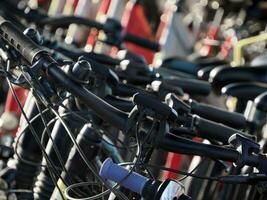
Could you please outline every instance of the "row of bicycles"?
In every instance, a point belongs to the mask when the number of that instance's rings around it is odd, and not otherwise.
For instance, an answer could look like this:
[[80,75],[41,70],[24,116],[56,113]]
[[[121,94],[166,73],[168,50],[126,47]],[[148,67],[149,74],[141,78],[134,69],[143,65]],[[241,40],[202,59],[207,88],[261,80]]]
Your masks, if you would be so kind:
[[0,190],[0,199],[7,200],[66,200],[121,199],[172,200],[267,200],[267,94],[266,13],[267,5],[265,1],[255,0],[192,0],[188,1],[176,0],[160,1],[138,0],[0,0]]

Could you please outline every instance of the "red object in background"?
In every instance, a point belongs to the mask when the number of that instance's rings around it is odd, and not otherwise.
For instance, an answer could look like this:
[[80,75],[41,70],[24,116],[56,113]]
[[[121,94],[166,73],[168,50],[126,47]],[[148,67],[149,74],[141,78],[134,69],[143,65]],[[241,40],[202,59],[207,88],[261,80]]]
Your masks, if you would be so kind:
[[[123,14],[122,21],[121,21],[124,28],[125,28],[125,32],[131,33],[137,36],[139,36],[153,41],[155,38],[151,30],[148,20],[147,20],[145,15],[143,6],[138,3],[136,3],[129,1],[126,6],[126,8]],[[135,53],[142,55],[145,57],[148,63],[152,63],[153,58],[154,56],[154,52],[144,48],[140,47],[137,45],[130,43],[126,42],[126,46],[127,48]]]
[[[182,167],[183,159],[187,160],[186,159],[183,155],[171,152],[168,152],[167,157],[165,164],[165,167],[168,168],[177,169],[181,169]],[[169,179],[177,179],[178,175],[179,174],[168,171],[164,171],[162,175],[162,179],[164,180]],[[197,142],[201,142],[204,140],[201,138],[195,137],[194,136],[193,141]],[[192,159],[192,156],[188,157],[191,159]]]
[[[182,159],[182,155],[170,152],[168,152],[166,161],[165,166],[166,168],[179,169],[181,167]],[[168,171],[164,171],[163,176],[163,178],[164,180],[169,179],[177,179],[177,174],[173,172]]]
[[102,14],[106,14],[109,8],[111,0],[103,0],[99,9],[99,12]]
[[231,36],[227,36],[225,39],[225,40],[221,46],[221,49],[220,54],[219,54],[222,59],[227,59],[230,53],[232,48],[233,48],[233,37]]
[[[9,89],[6,100],[4,112],[11,112],[15,113],[17,117],[20,117],[21,111],[10,89]],[[28,92],[29,91],[21,87],[15,86],[14,88],[16,95],[17,95],[20,102],[22,106],[23,106],[26,100]]]
[[[10,112],[15,113],[16,116],[19,120],[21,113],[21,112],[20,108],[17,103],[15,99],[11,90],[12,89],[9,89],[6,100],[5,105],[4,112]],[[28,90],[27,90],[23,88],[18,86],[13,86],[14,90],[22,106],[24,106],[28,94]],[[14,137],[16,135],[18,127],[11,131]],[[2,130],[1,129],[0,134],[3,134]]]
[[[74,12],[78,4],[79,0],[67,0],[65,3],[63,11],[62,15],[63,13],[63,15],[67,14],[68,15],[72,15]],[[64,10],[66,9],[67,11]]]
[[[217,40],[218,33],[219,31],[218,27],[210,27],[207,34],[207,38],[206,39],[211,41],[216,40]],[[205,44],[200,50],[200,54],[206,56],[211,56],[213,52],[214,48],[214,46],[210,44]]]
[[[156,40],[159,40],[161,36],[161,35],[164,31],[164,30],[168,28],[168,22],[169,18],[172,14],[173,10],[168,7],[164,9],[164,11],[160,18],[160,23],[157,30],[156,36]],[[173,153],[174,152],[169,152],[168,151],[166,160],[165,165],[166,168],[180,169],[181,168],[182,160],[183,158],[181,154]],[[170,179],[177,179],[177,174],[169,171],[164,171],[162,174],[162,178],[163,180]]]
[[68,5],[72,6],[73,12],[75,10],[78,4],[79,0],[67,0],[65,4],[65,6]]
[[164,10],[161,16],[160,17],[160,22],[157,28],[156,36],[156,40],[159,41],[163,33],[167,28],[168,30],[168,23],[170,19],[170,18],[173,14],[174,10],[173,12],[173,6],[165,6]]
[[48,0],[38,0],[38,5],[40,5],[46,2]]
[[[96,42],[98,35],[98,31],[94,29],[91,30],[93,31],[91,31],[87,40],[87,45],[89,45],[94,46]],[[106,14],[109,8],[111,0],[103,0],[99,9],[98,14],[102,15]]]
[[78,4],[79,0],[68,0],[71,1],[73,8],[73,10],[75,10]]

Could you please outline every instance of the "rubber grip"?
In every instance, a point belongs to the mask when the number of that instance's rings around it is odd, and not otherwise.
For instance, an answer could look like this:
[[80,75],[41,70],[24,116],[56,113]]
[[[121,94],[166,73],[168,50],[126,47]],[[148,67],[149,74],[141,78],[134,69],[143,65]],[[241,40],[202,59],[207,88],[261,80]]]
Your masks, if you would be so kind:
[[37,54],[41,53],[39,52],[45,52],[40,47],[29,38],[26,36],[19,30],[10,22],[6,20],[0,16],[0,35],[4,40],[8,41],[9,45],[11,45],[32,65]]
[[245,127],[246,125],[246,120],[244,116],[242,114],[234,112],[230,112],[222,109],[217,108],[213,106],[202,103],[199,103],[193,100],[190,100],[191,109],[191,113],[194,114],[196,114],[204,118],[217,122],[222,123],[226,125],[237,129],[241,129]]
[[203,96],[209,95],[209,94],[211,91],[211,86],[208,82],[194,79],[184,78],[180,78],[176,77],[174,78],[169,78],[163,79],[163,81],[162,82],[166,84],[176,86],[182,88],[183,91],[190,94],[191,95],[205,95]]
[[256,108],[264,112],[267,112],[267,92],[265,92],[263,93],[256,98],[255,99],[254,101],[256,105]]
[[133,98],[133,102],[137,105],[140,105],[144,107],[145,108],[149,108],[153,110],[160,115],[170,119],[173,120],[177,119],[177,115],[176,111],[167,105],[168,104],[163,103],[159,100],[153,96],[148,94],[136,93]]
[[110,180],[118,183],[122,186],[131,190],[141,195],[142,193],[142,191],[146,183],[149,179],[137,173],[133,172],[129,174],[129,171],[126,169],[114,163],[113,162],[110,158],[107,158],[103,163],[102,165],[99,173],[102,178]]
[[228,143],[228,140],[233,134],[238,133],[247,137],[252,138],[252,136],[250,136],[236,129],[231,128],[222,124],[217,123],[203,118],[197,116],[193,116],[194,120],[194,129],[196,134],[200,137],[204,138],[218,141],[223,143],[226,144]]
[[132,101],[117,97],[109,95],[107,95],[104,99],[106,102],[112,105],[118,109],[123,111],[125,112],[129,112],[133,109],[134,105]]
[[121,83],[119,83],[115,86],[117,87],[112,88],[113,95],[119,96],[122,97],[130,97],[137,93],[143,93],[143,92],[145,93],[146,91],[140,88],[138,88],[133,85]]

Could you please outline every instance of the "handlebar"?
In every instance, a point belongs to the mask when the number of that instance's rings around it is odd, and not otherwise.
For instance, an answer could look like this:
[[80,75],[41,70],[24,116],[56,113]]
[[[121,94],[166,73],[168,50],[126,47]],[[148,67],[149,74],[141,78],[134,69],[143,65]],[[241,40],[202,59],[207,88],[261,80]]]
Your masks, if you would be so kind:
[[33,64],[37,61],[42,62],[45,67],[47,72],[49,76],[51,76],[56,83],[82,100],[86,104],[93,108],[97,115],[114,126],[121,130],[123,130],[127,120],[127,114],[121,111],[110,105],[86,89],[72,80],[58,67],[56,62],[43,50],[29,38],[21,33],[14,25],[4,19],[5,18],[0,17],[0,36],[4,39],[18,51],[29,63]]
[[174,77],[176,78],[166,78],[161,81],[167,84],[176,86],[182,88],[184,92],[188,93],[192,95],[203,95],[208,96],[211,91],[211,86],[208,82],[194,79],[182,78]]
[[[58,16],[56,17],[47,17],[39,21],[38,20],[38,24],[45,25],[50,25],[56,27],[66,27],[73,23],[83,25],[100,30],[106,30],[105,24],[100,23],[96,21],[87,19],[81,17],[75,16]],[[124,33],[122,39],[125,41],[127,41],[138,45],[151,50],[155,51],[159,51],[160,49],[160,45],[156,42],[151,41],[141,37],[134,35],[130,33]]]
[[47,67],[48,75],[52,77],[54,81],[71,93],[75,96],[79,98],[86,104],[92,108],[98,116],[112,125],[121,130],[124,130],[127,120],[127,114],[117,109],[104,101],[100,98],[89,91],[85,88],[73,81],[69,79],[69,77],[59,68],[54,63]]
[[[72,80],[60,69],[55,61],[50,57],[46,51],[44,51],[37,45],[19,31],[9,22],[0,17],[0,36],[16,49],[26,60],[32,64],[36,62],[40,62],[49,76],[60,86],[79,98],[93,110],[99,117],[108,122],[113,126],[121,130],[124,130],[127,123],[128,115],[105,102],[82,86]],[[186,154],[192,154],[202,156],[207,156],[211,158],[220,159],[234,162],[238,160],[239,154],[236,150],[217,146],[198,143],[169,134],[168,134],[159,142],[159,147],[168,151]],[[212,138],[211,131],[216,133],[217,128],[209,126],[208,130],[199,125],[202,124],[206,128],[206,120],[198,120],[198,129],[205,131],[203,132],[209,131],[209,134]],[[252,166],[256,166],[258,162],[256,155],[251,158],[250,162]],[[222,138],[226,143],[226,138],[230,137],[230,133],[226,133]],[[225,129],[220,129],[218,134],[223,135]],[[232,135],[232,129],[229,129],[231,133]],[[141,101],[145,99],[141,97]],[[236,133],[235,129],[234,133]]]
[[109,95],[107,95],[104,99],[106,102],[112,105],[120,110],[124,111],[125,112],[129,112],[133,109],[134,105],[132,101],[129,101],[124,99]]
[[191,112],[198,115],[211,120],[218,122],[220,122],[231,127],[239,129],[244,128],[246,125],[246,120],[244,116],[242,114],[234,112],[230,112],[213,106],[202,103],[199,103],[193,100],[190,100],[191,110]]
[[211,121],[197,116],[193,116],[194,120],[194,128],[197,135],[203,138],[212,139],[217,140],[215,141],[220,141],[226,144],[228,143],[228,140],[233,134],[238,133],[242,135],[245,135],[246,137],[253,138],[253,136],[248,135],[236,129]]
[[137,93],[147,93],[146,91],[140,88],[138,88],[135,86],[128,84],[119,83],[115,86],[117,87],[112,88],[112,90],[113,94],[121,97],[128,97],[132,96]]
[[173,121],[177,119],[177,112],[173,109],[160,101],[154,96],[149,94],[139,93],[138,93],[133,96],[133,101],[136,105],[151,109],[155,111],[160,115],[170,119],[170,120],[174,120]]
[[[212,159],[216,159],[228,161],[232,162],[236,162],[239,158],[240,155],[239,152],[233,149],[225,147],[222,147],[214,145],[195,142],[191,140],[176,136],[172,134],[167,134],[161,141],[159,145],[160,148],[165,150],[168,151],[182,154],[191,155],[196,155],[201,156],[208,157]],[[259,161],[256,155],[255,156],[249,157],[249,158],[248,162],[250,166],[258,166],[259,162]]]
[[54,17],[46,17],[39,21],[37,23],[41,25],[50,25],[54,27],[67,27],[71,24],[78,24],[87,26],[98,29],[98,30],[103,29],[104,29],[104,25],[100,23],[93,20],[90,20],[82,17],[76,16],[56,16]]
[[[98,30],[102,30],[106,31],[107,29],[105,25],[99,22],[81,17],[77,16],[59,16],[51,17],[40,13],[35,10],[31,10],[31,12],[29,12],[29,16],[23,12],[13,6],[12,8],[15,9],[16,13],[23,17],[27,19],[35,22],[40,25],[49,25],[55,27],[53,28],[63,27],[67,27],[71,24],[77,24],[87,26],[92,28],[96,28]],[[133,43],[153,51],[159,51],[160,47],[159,43],[152,41],[146,39],[132,34],[130,33],[126,33],[125,35],[124,33],[122,39],[129,42]],[[34,13],[33,17],[28,17]]]
[[26,60],[32,64],[33,64],[34,60],[39,53],[44,52],[42,49],[29,38],[22,33],[12,24],[11,23],[0,16],[0,34],[3,39],[7,40],[9,44],[13,46]]
[[[100,117],[114,126],[121,130],[124,130],[127,120],[127,114],[115,108],[107,103],[84,88],[77,84],[71,80],[70,81],[63,71],[53,64],[48,67],[48,74],[59,84],[74,95],[81,99],[95,111],[98,115]],[[160,143],[159,146],[163,149],[179,153],[189,154],[193,154],[201,156],[207,156],[212,158],[225,160],[230,161],[237,161],[239,155],[237,151],[223,147],[213,145],[209,145],[198,143],[185,139],[181,138],[173,140],[168,134]],[[198,133],[202,133],[203,130],[203,136],[210,138],[218,139],[226,143],[228,142],[229,137],[235,133],[245,134],[238,131],[222,125],[218,126],[218,124],[214,125],[216,123],[209,122],[208,120],[200,119],[198,122]],[[257,165],[258,160],[256,159],[250,161],[252,165]]]
[[179,113],[182,114],[195,114],[206,119],[211,120],[215,122],[222,123],[228,126],[235,128],[240,129],[245,127],[247,122],[244,116],[241,114],[234,112],[230,112],[203,103],[198,103],[198,102],[191,99],[187,102],[186,103],[173,94],[168,94],[165,99],[165,100],[168,104],[170,106]]

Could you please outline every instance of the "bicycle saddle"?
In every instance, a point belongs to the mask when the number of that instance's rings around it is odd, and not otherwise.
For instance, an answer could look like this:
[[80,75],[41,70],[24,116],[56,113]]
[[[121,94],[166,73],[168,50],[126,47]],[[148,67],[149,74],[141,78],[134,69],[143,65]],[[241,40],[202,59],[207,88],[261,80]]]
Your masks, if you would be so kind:
[[[215,67],[215,66],[207,66],[209,67],[205,67],[199,70],[198,69],[197,75],[199,79],[203,80],[208,81],[210,77],[210,73]],[[220,65],[221,68],[221,66],[223,66],[227,67],[228,66],[229,68],[229,65]],[[217,65],[216,67],[220,67],[218,66]]]
[[257,108],[265,112],[267,112],[267,92],[263,92],[265,93],[260,94],[255,100],[254,102],[256,103]]
[[236,97],[241,100],[247,101],[250,100],[254,100],[257,96],[266,91],[267,91],[267,84],[262,84],[254,82],[250,83],[234,83],[224,86],[221,91],[222,93],[222,94],[230,96]]
[[210,76],[209,81],[211,82],[213,89],[214,89],[220,93],[222,87],[226,85],[231,83],[242,82],[254,82],[254,81],[263,83],[267,83],[267,67],[263,66],[255,67],[233,67],[235,68],[223,66],[220,66],[215,68],[210,72]]
[[209,58],[194,60],[195,61],[185,60],[180,58],[174,57],[176,58],[169,58],[164,60],[161,66],[162,67],[164,67],[177,70],[186,73],[191,74],[196,76],[198,71],[199,70],[205,67],[212,66],[214,67],[223,64],[227,63],[226,62],[218,59],[219,58]]

